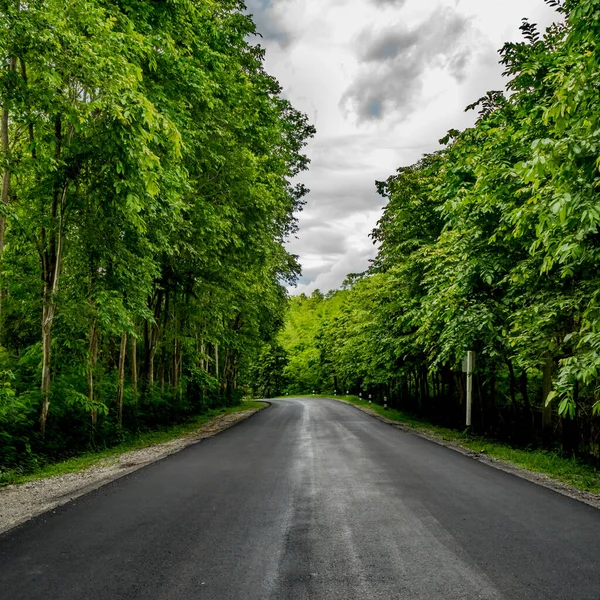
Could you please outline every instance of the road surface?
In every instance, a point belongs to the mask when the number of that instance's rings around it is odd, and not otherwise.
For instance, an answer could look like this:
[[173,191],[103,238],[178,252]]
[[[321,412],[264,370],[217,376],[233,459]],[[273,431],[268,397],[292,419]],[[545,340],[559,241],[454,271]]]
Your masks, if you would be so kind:
[[442,600],[501,599],[600,600],[600,511],[488,466],[416,436],[399,431],[347,405],[323,399],[285,399],[218,436],[151,465],[0,536],[0,597],[4,600],[176,600]]

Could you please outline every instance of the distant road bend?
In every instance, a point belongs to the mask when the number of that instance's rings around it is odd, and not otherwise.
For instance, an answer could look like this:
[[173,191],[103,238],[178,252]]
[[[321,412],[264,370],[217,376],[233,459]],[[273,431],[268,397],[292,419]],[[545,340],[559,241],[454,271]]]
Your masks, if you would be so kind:
[[538,600],[600,600],[600,511],[485,465],[416,436],[392,428],[347,405],[328,400],[292,398],[274,401],[270,408],[222,434],[151,465],[0,536],[0,599],[5,600],[130,600],[335,600]]

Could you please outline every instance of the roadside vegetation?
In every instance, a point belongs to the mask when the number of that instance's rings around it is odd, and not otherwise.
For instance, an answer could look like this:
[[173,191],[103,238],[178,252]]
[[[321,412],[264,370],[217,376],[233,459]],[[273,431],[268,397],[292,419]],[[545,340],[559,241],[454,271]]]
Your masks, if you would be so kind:
[[264,343],[274,338],[283,321],[287,284],[293,283],[300,271],[296,259],[285,250],[284,239],[297,229],[294,213],[301,208],[306,190],[296,178],[309,165],[302,148],[315,129],[281,96],[279,83],[265,71],[254,23],[238,0],[173,0],[162,2],[119,0],[35,0],[0,4],[0,473],[34,473],[46,465],[91,451],[111,453],[154,438],[153,430],[172,427],[240,404],[249,366]]
[[[600,6],[596,0],[547,0],[557,11],[557,22],[542,33],[532,22],[522,22],[523,41],[507,44],[499,51],[509,93],[492,91],[468,108],[480,113],[474,126],[464,131],[451,130],[441,141],[441,149],[401,169],[376,186],[388,203],[372,235],[379,251],[367,272],[349,275],[341,290],[292,297],[285,328],[276,341],[265,348],[256,371],[257,388],[266,394],[349,393],[383,404],[385,398],[391,408],[427,421],[446,432],[464,431],[466,379],[461,367],[467,351],[475,351],[473,422],[465,438],[475,448],[491,449],[496,441],[518,450],[543,449],[530,460],[578,459],[556,468],[576,473],[583,463],[598,464],[600,453],[600,98],[597,92],[600,79]],[[591,478],[584,489],[596,489],[596,475],[582,467]]]

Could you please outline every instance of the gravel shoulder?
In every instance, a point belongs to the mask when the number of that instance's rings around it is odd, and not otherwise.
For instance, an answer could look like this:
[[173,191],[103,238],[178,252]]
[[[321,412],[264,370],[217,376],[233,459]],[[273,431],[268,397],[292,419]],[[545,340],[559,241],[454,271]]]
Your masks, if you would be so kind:
[[192,434],[163,443],[131,451],[100,461],[90,468],[81,471],[0,488],[0,534],[9,530],[40,514],[44,513],[137,470],[153,462],[160,460],[189,446],[211,437],[250,417],[261,409],[253,409],[220,416],[202,426]]
[[492,467],[519,477],[568,497],[589,505],[600,510],[600,495],[589,492],[583,491],[556,480],[544,474],[519,467],[511,463],[488,456],[484,453],[476,452],[452,442],[422,431],[417,430],[409,426],[387,418],[370,409],[358,406],[339,398],[328,398],[352,406],[356,409],[375,418],[400,430],[423,438],[450,449]]

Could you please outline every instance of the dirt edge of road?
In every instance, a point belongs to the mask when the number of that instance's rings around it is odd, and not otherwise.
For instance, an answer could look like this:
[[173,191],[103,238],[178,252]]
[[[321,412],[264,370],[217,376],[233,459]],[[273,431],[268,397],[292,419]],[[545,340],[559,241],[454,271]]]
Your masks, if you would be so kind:
[[[85,470],[37,480],[27,483],[11,485],[0,488],[0,535],[43,513],[54,509],[150,464],[182,450],[187,447],[212,437],[247,419],[263,409],[251,409],[230,414],[219,416],[200,427],[194,432],[186,436],[144,448],[126,452],[118,456],[106,459]],[[265,402],[265,408],[269,407],[269,402]]]
[[508,462],[490,457],[483,453],[475,452],[450,441],[445,440],[430,434],[416,430],[409,426],[387,418],[369,409],[358,406],[339,398],[328,398],[346,404],[387,424],[407,433],[418,436],[474,459],[489,466],[503,471],[554,491],[570,498],[587,504],[600,510],[600,495],[589,492],[583,491],[554,479],[544,474],[519,467]]

